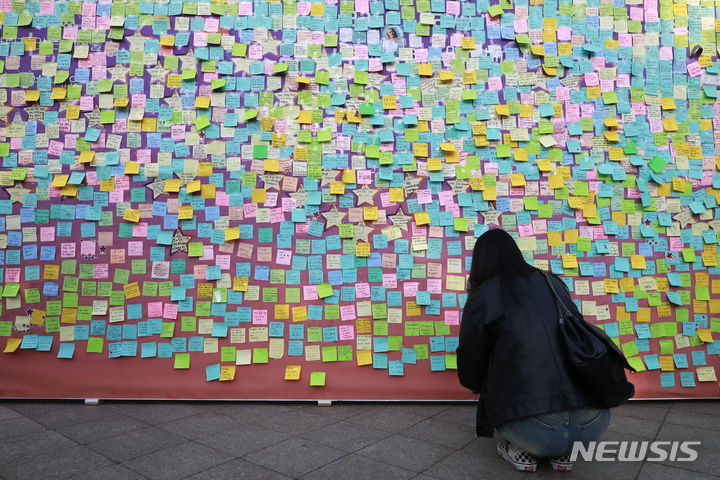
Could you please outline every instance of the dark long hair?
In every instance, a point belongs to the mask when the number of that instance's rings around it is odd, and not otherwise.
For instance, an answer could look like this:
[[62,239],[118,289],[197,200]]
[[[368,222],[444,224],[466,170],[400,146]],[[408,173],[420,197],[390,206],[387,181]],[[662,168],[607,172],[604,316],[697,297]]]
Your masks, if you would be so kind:
[[504,279],[525,275],[538,270],[526,262],[514,239],[505,231],[499,228],[487,231],[478,238],[474,247],[470,273],[468,281],[468,293],[472,293],[486,281],[492,278],[497,277]]

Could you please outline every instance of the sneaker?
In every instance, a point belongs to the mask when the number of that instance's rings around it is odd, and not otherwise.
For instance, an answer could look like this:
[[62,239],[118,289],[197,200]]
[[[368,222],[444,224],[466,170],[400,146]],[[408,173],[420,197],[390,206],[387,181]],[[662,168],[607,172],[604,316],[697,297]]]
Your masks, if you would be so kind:
[[497,445],[497,452],[502,457],[516,469],[522,471],[531,472],[535,472],[537,468],[537,459],[531,454],[514,447],[508,440],[500,440]]
[[556,456],[548,458],[548,460],[553,470],[560,471],[571,471],[573,467],[574,463],[571,461],[569,456]]

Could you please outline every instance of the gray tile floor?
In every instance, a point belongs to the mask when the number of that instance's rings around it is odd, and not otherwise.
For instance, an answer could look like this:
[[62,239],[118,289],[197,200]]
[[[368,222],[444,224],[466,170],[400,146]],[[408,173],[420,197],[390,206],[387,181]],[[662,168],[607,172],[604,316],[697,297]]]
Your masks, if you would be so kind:
[[105,402],[98,406],[85,406],[80,402],[0,401],[0,478],[5,479],[159,479],[356,479],[371,480],[380,479],[455,480],[492,478],[661,479],[693,479],[720,478],[720,401],[636,402],[614,409],[611,423],[604,440],[701,440],[696,462],[578,462],[573,473],[554,472],[544,462],[534,475],[515,471],[495,454],[495,439],[474,438],[474,405],[458,403],[338,403],[322,408],[312,403],[204,402]]

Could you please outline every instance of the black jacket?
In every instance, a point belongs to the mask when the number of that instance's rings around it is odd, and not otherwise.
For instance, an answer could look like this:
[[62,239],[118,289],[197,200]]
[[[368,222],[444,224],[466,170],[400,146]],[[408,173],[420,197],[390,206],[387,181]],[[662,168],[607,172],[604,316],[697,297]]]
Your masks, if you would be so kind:
[[[557,341],[558,312],[555,299],[542,273],[536,271],[527,275],[505,280],[495,278],[485,282],[469,296],[463,311],[457,355],[459,380],[462,385],[481,395],[478,411],[478,435],[491,436],[493,428],[519,418],[587,406],[588,402],[573,384],[564,365]],[[575,308],[562,281],[551,275],[555,290],[571,308]]]

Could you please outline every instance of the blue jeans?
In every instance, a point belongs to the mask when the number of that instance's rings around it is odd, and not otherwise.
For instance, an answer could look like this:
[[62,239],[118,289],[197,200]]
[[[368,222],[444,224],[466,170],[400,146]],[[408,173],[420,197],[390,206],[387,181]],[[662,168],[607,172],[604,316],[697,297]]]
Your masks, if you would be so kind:
[[574,410],[562,411],[522,418],[500,425],[496,429],[500,436],[510,441],[513,445],[538,457],[545,457],[569,455],[572,449],[573,442],[579,441],[587,445],[588,442],[598,440],[605,431],[609,423],[610,413],[609,409],[582,408]]

